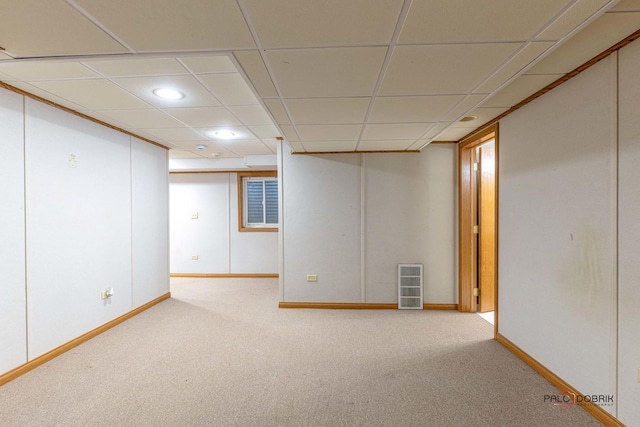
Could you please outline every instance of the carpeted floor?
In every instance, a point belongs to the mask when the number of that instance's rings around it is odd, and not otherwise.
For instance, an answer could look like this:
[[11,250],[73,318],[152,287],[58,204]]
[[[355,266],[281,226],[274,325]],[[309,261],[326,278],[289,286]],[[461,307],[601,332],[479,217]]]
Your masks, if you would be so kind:
[[172,279],[172,298],[0,388],[0,426],[429,426],[594,426],[601,425],[579,407],[560,407],[544,401],[544,395],[558,393],[555,388],[499,344],[492,340],[493,327],[479,316],[451,311],[348,310],[318,310],[278,309],[277,279]]

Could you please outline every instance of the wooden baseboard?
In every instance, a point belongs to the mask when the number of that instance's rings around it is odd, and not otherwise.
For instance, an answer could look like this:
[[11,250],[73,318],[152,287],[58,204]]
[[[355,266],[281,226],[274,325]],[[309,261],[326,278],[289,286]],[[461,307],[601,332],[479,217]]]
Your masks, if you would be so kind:
[[[302,308],[325,309],[398,309],[398,303],[329,303],[307,302],[279,302],[279,308]],[[456,304],[423,304],[423,310],[458,310],[458,305]]]
[[425,303],[424,305],[423,303],[423,309],[426,310],[458,310],[458,304],[429,304]]
[[0,375],[0,386],[5,384],[34,369],[62,354],[131,318],[157,304],[171,297],[171,293],[169,292],[121,316],[70,341],[30,361],[4,374]]
[[[521,349],[499,333],[496,336],[496,340],[537,372],[561,391],[568,391],[576,395],[585,396],[577,390]],[[617,427],[624,427],[624,424],[612,415],[597,405],[583,405],[581,407],[595,418],[606,426]]]
[[222,273],[210,273],[212,274],[204,273],[171,273],[169,277],[180,278],[278,278],[279,274],[266,273],[262,274],[258,273],[259,274],[229,273],[230,274]]
[[283,308],[328,309],[398,309],[397,303],[392,304],[380,303],[330,303],[308,302],[279,302],[279,308]]

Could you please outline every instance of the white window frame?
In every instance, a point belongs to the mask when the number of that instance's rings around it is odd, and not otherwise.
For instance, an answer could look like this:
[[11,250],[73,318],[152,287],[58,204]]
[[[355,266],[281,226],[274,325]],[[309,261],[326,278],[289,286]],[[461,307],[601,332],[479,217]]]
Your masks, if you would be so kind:
[[[275,171],[266,171],[262,172],[238,172],[238,219],[239,231],[278,231],[278,224],[268,223],[248,223],[247,192],[247,182],[258,182],[277,181],[277,175]],[[263,184],[263,218],[266,222],[266,185]],[[280,217],[280,212],[278,212],[278,220]]]

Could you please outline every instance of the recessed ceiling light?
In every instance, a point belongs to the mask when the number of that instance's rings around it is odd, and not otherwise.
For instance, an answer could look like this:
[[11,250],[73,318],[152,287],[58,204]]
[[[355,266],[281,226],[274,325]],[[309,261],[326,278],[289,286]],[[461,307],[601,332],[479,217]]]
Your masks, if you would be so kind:
[[213,135],[218,138],[225,139],[229,139],[233,138],[236,134],[233,132],[229,130],[221,130],[213,132]]
[[465,122],[472,121],[478,118],[478,116],[472,115],[471,116],[467,116],[460,119],[460,122]]
[[207,149],[206,148],[206,146],[201,144],[199,145],[198,146],[197,144],[196,149],[201,150]]
[[152,91],[157,96],[166,99],[175,100],[180,99],[184,97],[184,94],[174,89],[166,88],[158,88]]

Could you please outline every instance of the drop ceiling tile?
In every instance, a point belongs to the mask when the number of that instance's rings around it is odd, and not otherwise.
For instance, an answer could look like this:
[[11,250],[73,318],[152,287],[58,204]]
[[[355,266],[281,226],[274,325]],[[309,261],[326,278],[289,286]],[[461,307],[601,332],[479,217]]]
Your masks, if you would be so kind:
[[446,96],[417,96],[395,97],[376,97],[372,110],[367,123],[405,123],[428,122],[437,121],[443,113],[450,109],[466,97],[463,95],[450,95]]
[[253,39],[236,1],[232,0],[217,0],[213,2],[209,0],[169,1],[153,7],[148,2],[124,0],[97,1],[93,0],[75,0],[75,2],[99,22],[108,28],[118,37],[137,52],[191,50],[256,48]]
[[471,132],[471,130],[467,128],[450,128],[441,133],[437,138],[438,140],[447,141],[457,141],[459,140]]
[[606,13],[566,42],[544,59],[526,72],[526,74],[541,74],[568,73],[634,32],[640,27],[640,12],[621,12],[619,13]]
[[176,159],[188,159],[198,158],[202,157],[198,155],[187,150],[175,149],[176,148],[169,150],[169,158]]
[[184,125],[170,116],[160,111],[153,109],[141,109],[139,110],[112,110],[98,111],[104,116],[125,124],[126,127],[139,129],[152,128],[176,128]]
[[286,103],[294,121],[297,124],[346,124],[363,123],[371,98],[369,97],[361,98],[315,98],[293,99],[285,99]]
[[261,139],[281,137],[282,135],[281,133],[275,125],[260,125],[256,126],[248,126],[252,133]]
[[640,0],[621,0],[621,1],[611,8],[610,11],[614,12],[627,11],[640,11]]
[[465,94],[470,92],[499,65],[518,49],[520,43],[496,43],[490,44],[431,45],[427,46],[399,46],[395,49],[381,87],[379,95],[384,96],[453,94]]
[[293,126],[287,125],[281,125],[279,126],[283,133],[286,140],[294,142],[299,142],[300,140],[299,136],[297,134]]
[[0,25],[0,38],[3,48],[17,58],[51,56],[126,53],[127,49],[121,45],[108,34],[92,23],[66,2],[56,1],[43,2],[39,0],[22,0],[17,2],[13,1],[4,1],[2,9],[2,25]]
[[262,142],[275,154],[277,151],[277,140],[274,138],[270,139],[262,139]]
[[43,90],[65,99],[80,106],[84,109],[98,110],[109,109],[126,109],[149,108],[148,104],[137,98],[108,80],[102,79],[94,80],[76,80],[44,81],[32,82],[33,85]]
[[532,42],[519,52],[512,58],[499,70],[479,87],[474,91],[478,93],[489,93],[493,92],[504,83],[517,74],[552,46],[555,42]]
[[276,121],[277,124],[291,124],[291,122],[284,107],[282,103],[279,99],[265,99],[264,102],[269,111]]
[[204,107],[182,108],[166,108],[162,110],[189,126],[194,127],[238,126],[242,123],[235,117],[224,107],[219,106],[221,107]]
[[610,1],[608,0],[591,0],[587,1],[579,1],[563,13],[563,15],[550,26],[537,36],[537,39],[546,40],[560,40],[593,15]]
[[509,109],[505,107],[498,108],[484,107],[480,107],[468,113],[467,116],[477,116],[478,118],[474,120],[465,122],[457,122],[453,123],[452,127],[461,128],[476,128],[482,125],[498,116]]
[[[227,151],[226,148],[220,146],[210,141],[196,140],[188,140],[184,141],[177,141],[173,144],[181,149],[193,151],[197,153],[198,152],[207,150],[212,151]],[[198,150],[196,146],[203,145],[206,147],[205,150]]]
[[238,72],[231,74],[209,74],[197,75],[203,84],[208,87],[223,104],[228,105],[255,105],[259,104],[257,99],[242,77]]
[[269,115],[265,112],[264,108],[260,105],[251,105],[249,106],[230,106],[229,109],[233,114],[241,120],[243,124],[248,125],[269,125],[273,123]]
[[296,127],[300,136],[303,141],[338,141],[357,140],[363,125],[298,125]]
[[77,111],[84,112],[85,108],[68,100],[64,98],[59,97],[39,88],[32,85],[28,83],[19,81],[8,81],[9,84],[28,93],[42,98],[55,103],[71,109]]
[[247,155],[252,154],[256,155],[263,154],[273,154],[270,149],[259,140],[228,140],[221,144],[230,151],[231,151],[237,154]]
[[0,71],[23,81],[50,80],[77,79],[88,78],[99,78],[99,75],[77,62],[60,62],[40,61],[18,62],[4,63],[0,64]]
[[190,71],[195,74],[216,73],[234,73],[238,71],[227,55],[211,55],[209,56],[190,56],[180,57],[180,61],[191,70]]
[[350,152],[355,151],[356,147],[356,140],[352,141],[333,141],[311,142],[305,142],[304,146],[308,152]]
[[422,137],[425,133],[435,125],[435,123],[405,123],[403,124],[367,124],[362,135],[362,140],[415,140]]
[[267,55],[278,86],[284,98],[335,97],[346,97],[371,96],[373,92],[386,52],[387,47],[364,47],[356,48],[298,49],[267,51]]
[[252,50],[254,51],[237,51],[233,53],[255,89],[260,96],[264,98],[273,98],[279,96],[276,89],[265,65],[258,51]]
[[[216,127],[212,127],[200,128],[194,129],[208,139],[225,146],[230,141],[255,139],[256,137],[247,127],[243,126],[220,126]],[[234,135],[230,138],[220,138],[214,134],[219,131],[228,131],[233,132]]]
[[304,152],[306,151],[302,143],[295,141],[287,141],[286,143],[288,144],[291,149],[292,152],[297,152],[299,153]]
[[420,146],[427,142],[427,141],[431,139],[436,138],[439,140],[445,140],[441,137],[440,136],[441,132],[445,131],[450,125],[450,123],[448,122],[442,122],[444,123],[439,123],[434,125],[424,136],[422,139],[424,140],[422,144],[418,145]]
[[189,141],[206,140],[207,138],[192,129],[185,127],[180,128],[152,129],[142,129],[142,131],[150,135],[164,140],[170,142],[175,143],[178,141]]
[[349,45],[384,44],[390,42],[403,4],[403,0],[365,0],[337,1],[298,0],[294,2],[287,0],[248,0],[246,2],[254,25],[265,48],[284,47],[305,47],[309,46],[320,47]]
[[[152,76],[140,77],[114,78],[113,81],[120,86],[152,105],[158,108],[197,107],[201,107],[216,106],[220,105],[219,101],[206,90],[193,76],[187,75],[179,75],[175,76]],[[152,91],[158,88],[172,88],[177,90],[184,94],[184,98],[175,100],[165,99],[156,96]]]
[[540,0],[534,1],[490,0],[477,1],[461,0],[438,1],[428,0],[414,0],[399,38],[399,43],[423,43],[446,42],[526,40],[532,36],[568,4],[571,0]]
[[524,75],[519,77],[511,84],[484,103],[482,107],[504,107],[508,108],[515,105],[562,76],[563,75]]
[[178,61],[172,58],[144,58],[142,59],[97,60],[83,61],[83,63],[107,77],[122,77],[145,76],[174,75],[179,74],[187,74],[188,72]]
[[480,105],[483,100],[488,95],[482,94],[474,94],[472,95],[467,95],[465,99],[444,115],[440,120],[443,121],[453,121],[465,115],[472,109]]
[[0,81],[7,82],[7,83],[12,81],[16,80],[16,78],[7,74],[0,72]]
[[358,146],[358,151],[386,151],[407,150],[412,145],[414,141],[402,140],[362,140]]

